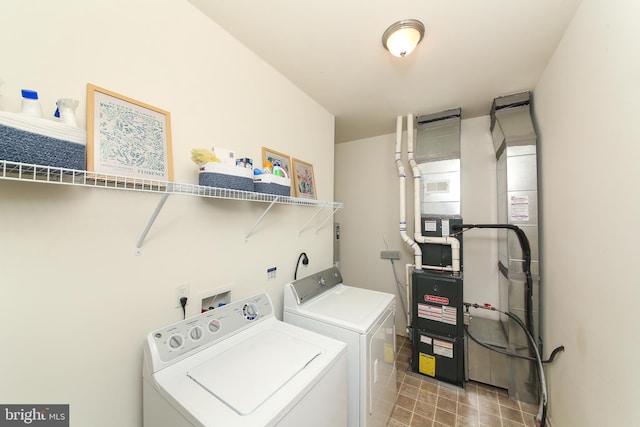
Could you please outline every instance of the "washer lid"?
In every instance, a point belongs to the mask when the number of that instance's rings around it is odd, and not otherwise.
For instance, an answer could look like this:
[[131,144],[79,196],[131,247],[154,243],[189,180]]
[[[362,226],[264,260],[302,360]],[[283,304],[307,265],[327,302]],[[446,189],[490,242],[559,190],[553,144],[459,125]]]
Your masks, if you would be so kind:
[[379,317],[395,299],[394,295],[382,292],[339,284],[324,293],[312,301],[299,307],[284,307],[287,311],[296,313],[362,334],[366,333]]
[[323,348],[285,333],[270,329],[248,339],[196,366],[187,372],[187,376],[197,383],[240,415],[250,414],[307,366],[314,359],[323,353]]

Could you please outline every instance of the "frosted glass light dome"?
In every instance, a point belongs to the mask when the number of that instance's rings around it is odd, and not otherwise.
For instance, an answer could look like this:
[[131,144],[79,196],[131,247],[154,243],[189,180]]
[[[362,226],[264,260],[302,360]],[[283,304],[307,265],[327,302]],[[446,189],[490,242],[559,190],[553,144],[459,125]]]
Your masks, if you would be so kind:
[[423,37],[425,29],[424,25],[418,20],[411,19],[399,21],[391,25],[384,33],[382,39],[383,46],[393,55],[397,57],[403,57],[410,54],[416,47]]

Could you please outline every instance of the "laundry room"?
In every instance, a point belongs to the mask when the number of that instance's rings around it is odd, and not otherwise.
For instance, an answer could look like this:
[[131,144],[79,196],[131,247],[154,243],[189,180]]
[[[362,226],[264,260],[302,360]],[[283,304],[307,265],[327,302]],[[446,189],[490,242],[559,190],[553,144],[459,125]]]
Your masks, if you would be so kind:
[[[95,158],[87,157],[81,173],[61,174],[55,170],[33,168],[30,161],[0,158],[0,307],[3,343],[0,362],[0,415],[23,417],[38,405],[63,406],[69,426],[143,427],[143,361],[152,330],[172,338],[168,325],[227,307],[250,322],[262,312],[269,322],[284,320],[289,282],[322,273],[336,290],[343,284],[393,295],[395,319],[380,330],[395,334],[371,369],[381,376],[390,357],[398,383],[388,425],[466,425],[462,413],[439,419],[417,411],[421,395],[412,380],[438,385],[439,380],[411,371],[408,264],[415,264],[415,252],[402,237],[401,206],[405,205],[408,228],[413,239],[413,177],[407,161],[408,119],[461,107],[459,124],[461,217],[468,224],[499,223],[496,152],[492,138],[492,103],[498,97],[529,93],[530,116],[536,132],[539,233],[539,293],[541,357],[546,360],[554,348],[565,346],[546,366],[547,426],[632,426],[640,416],[634,355],[640,348],[632,338],[637,316],[634,305],[640,294],[629,268],[635,261],[637,233],[630,225],[640,214],[637,192],[640,130],[634,125],[637,108],[640,33],[634,20],[640,9],[634,2],[575,1],[562,11],[564,21],[539,68],[524,62],[515,73],[531,77],[529,86],[512,84],[507,91],[488,94],[473,113],[454,103],[459,92],[474,91],[475,81],[455,82],[459,68],[447,71],[453,78],[442,82],[443,103],[417,108],[411,87],[399,83],[406,105],[352,90],[357,75],[340,87],[345,96],[387,105],[388,115],[371,119],[371,133],[342,133],[345,119],[340,108],[330,108],[257,53],[261,40],[245,40],[201,11],[204,1],[6,0],[0,3],[0,39],[4,41],[0,66],[0,153],[6,149],[4,114],[20,114],[35,90],[42,117],[52,122],[60,109],[86,139],[87,155],[99,147],[91,131],[98,119],[90,108],[105,93],[123,104],[162,115],[167,173],[157,184],[122,182],[109,178],[121,174],[97,169]],[[427,16],[412,16],[421,9],[414,3],[386,16],[369,48],[386,67],[410,78],[410,68],[402,62],[443,49]],[[259,170],[286,168],[292,197],[249,192],[213,193],[200,183],[204,172],[198,153],[222,157],[225,152]],[[465,302],[499,306],[498,230],[464,230],[462,256]],[[379,41],[386,27],[403,18],[420,18],[427,27],[422,41],[407,58],[393,58]],[[396,152],[398,138],[406,171],[406,200],[402,199]],[[533,34],[513,35],[492,27],[492,42],[499,51],[505,38],[534,38]],[[70,158],[26,145],[35,159]],[[521,422],[504,420],[492,425],[530,426],[538,404]],[[357,22],[359,6],[330,4]],[[320,81],[332,75],[318,52],[316,73]],[[471,307],[471,317],[498,319],[497,313]],[[330,363],[305,350],[290,352],[318,363]],[[257,341],[281,342],[282,336],[272,330]],[[308,174],[297,190],[296,164]],[[218,329],[215,321],[200,323],[204,332]],[[254,365],[245,371],[259,378],[262,371]],[[490,7],[507,7],[503,0],[489,0]],[[478,76],[494,73],[491,69],[477,68]],[[263,362],[279,359],[267,350]],[[608,217],[614,218],[614,232],[608,229]],[[475,62],[461,62],[464,68],[475,68]],[[294,326],[277,326],[288,333]]]

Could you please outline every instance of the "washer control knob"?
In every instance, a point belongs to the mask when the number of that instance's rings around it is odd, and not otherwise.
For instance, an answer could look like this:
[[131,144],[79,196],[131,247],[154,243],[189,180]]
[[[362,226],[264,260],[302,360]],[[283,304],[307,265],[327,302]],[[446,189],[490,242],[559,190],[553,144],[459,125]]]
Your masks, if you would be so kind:
[[250,321],[251,321],[255,320],[258,316],[259,312],[258,306],[254,303],[246,303],[243,307],[243,314],[246,319]]
[[217,333],[220,329],[221,325],[220,326],[220,321],[217,319],[213,319],[209,322],[208,327],[209,331],[213,333]]
[[190,338],[194,341],[197,341],[201,339],[203,334],[202,328],[199,326],[195,326],[190,330],[189,334]]
[[173,334],[169,339],[168,344],[171,349],[177,349],[181,348],[184,342],[184,340],[182,336],[178,334]]

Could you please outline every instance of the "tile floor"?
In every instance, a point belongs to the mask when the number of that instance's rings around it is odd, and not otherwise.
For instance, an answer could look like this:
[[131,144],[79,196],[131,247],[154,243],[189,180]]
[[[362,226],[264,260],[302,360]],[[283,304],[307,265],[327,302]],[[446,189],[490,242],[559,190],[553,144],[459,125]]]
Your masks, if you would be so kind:
[[405,337],[398,336],[397,383],[398,394],[388,427],[533,427],[538,426],[534,419],[538,406],[518,401],[509,398],[506,390],[474,382],[467,382],[464,389],[411,372],[409,368],[409,360],[411,356],[411,342]]

